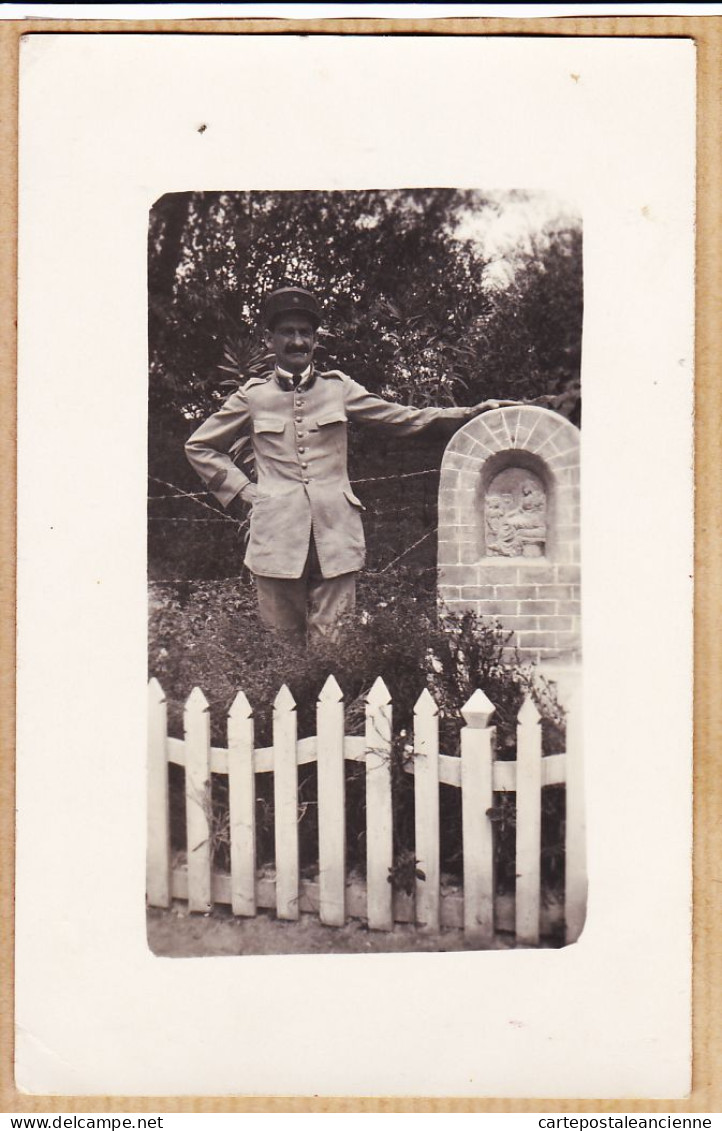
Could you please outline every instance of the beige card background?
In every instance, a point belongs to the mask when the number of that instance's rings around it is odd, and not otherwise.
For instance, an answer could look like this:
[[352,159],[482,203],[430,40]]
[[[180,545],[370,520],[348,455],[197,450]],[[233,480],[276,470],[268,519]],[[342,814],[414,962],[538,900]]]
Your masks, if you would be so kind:
[[[683,741],[687,728],[686,716],[688,688],[678,686],[685,673],[673,662],[668,670],[663,663],[654,668],[653,678],[657,688],[644,681],[641,694],[650,696],[649,705],[657,704],[657,713],[647,712],[645,727],[638,732],[633,729],[643,721],[639,717],[632,718],[634,741],[645,744],[661,757],[657,761],[665,789],[653,789],[650,803],[653,819],[661,823],[657,830],[650,833],[643,821],[644,834],[639,834],[636,842],[622,833],[623,848],[636,849],[636,858],[640,867],[647,867],[651,875],[651,894],[647,903],[644,898],[622,899],[624,913],[618,921],[609,919],[619,892],[610,888],[611,875],[604,872],[604,863],[597,858],[597,919],[594,921],[594,907],[591,906],[589,937],[578,947],[558,954],[520,954],[507,955],[514,961],[514,981],[528,979],[538,984],[541,976],[538,960],[546,961],[547,1001],[540,995],[539,1009],[557,1010],[562,983],[578,980],[577,1008],[587,1008],[590,1023],[587,1039],[613,1074],[605,1078],[621,1081],[619,1095],[645,1095],[643,1086],[640,1089],[640,1079],[648,1083],[649,1095],[681,1093],[684,1078],[683,1062],[684,1040],[678,1039],[685,1017],[684,955],[686,944],[683,927],[683,909],[685,896],[685,790],[690,776]],[[291,1000],[284,1006],[285,1012],[277,1018],[280,1036],[274,1047],[281,1050],[281,1056],[290,1056],[292,1046],[319,1039],[315,1028],[317,1013],[314,1006],[318,1001],[316,994],[328,994],[331,1001],[341,993],[344,1012],[354,1011],[354,994],[359,1002],[378,989],[379,975],[386,986],[390,977],[412,1001],[420,979],[428,979],[433,989],[434,1011],[428,1021],[435,1026],[438,1038],[440,1023],[444,1027],[449,1045],[472,1065],[478,1055],[473,1017],[465,1005],[463,987],[473,985],[474,979],[488,977],[488,967],[482,975],[475,963],[496,956],[454,956],[454,975],[447,981],[450,956],[429,956],[431,963],[424,961],[428,956],[409,956],[401,963],[385,956],[371,970],[365,958],[365,968],[346,958],[207,960],[201,963],[159,963],[138,950],[138,940],[131,938],[139,923],[128,919],[128,911],[137,895],[128,895],[134,891],[139,862],[142,864],[142,844],[129,846],[126,864],[112,874],[115,883],[124,869],[128,877],[128,885],[119,889],[116,906],[109,906],[110,878],[106,876],[106,888],[101,875],[96,894],[98,906],[92,926],[93,944],[88,952],[88,936],[84,933],[90,922],[84,911],[70,907],[63,921],[58,893],[51,890],[30,893],[27,886],[20,894],[23,901],[23,926],[18,954],[19,985],[27,1008],[33,1002],[48,1019],[54,1008],[50,1005],[54,988],[57,989],[57,1012],[50,1029],[68,1034],[68,1048],[92,1047],[96,1036],[92,1032],[76,1033],[78,1026],[73,1024],[73,1006],[77,1005],[82,1016],[82,1004],[67,996],[67,987],[63,987],[63,976],[53,980],[54,975],[91,953],[96,965],[88,971],[88,983],[98,978],[98,988],[109,979],[129,979],[122,991],[135,997],[139,1006],[145,1006],[145,1012],[128,1013],[117,1020],[120,1026],[127,1026],[136,1055],[140,1061],[145,1054],[143,1049],[158,1036],[156,1016],[162,1001],[161,1011],[171,1008],[174,996],[185,995],[183,1000],[188,1003],[189,997],[201,1000],[187,1006],[186,1013],[195,1011],[202,1020],[202,1007],[205,1005],[213,1021],[211,1033],[216,1025],[226,1034],[231,1032],[217,1010],[219,986],[226,984],[226,990],[244,977],[242,963],[253,963],[253,980],[267,988],[272,986],[274,1003],[282,1000],[281,983],[286,982]],[[662,1110],[715,1110],[716,1095],[713,1063],[716,1019],[720,1010],[715,1011],[715,993],[719,996],[719,980],[715,988],[711,965],[715,959],[713,899],[719,900],[719,885],[714,883],[714,860],[719,857],[719,834],[713,815],[720,813],[720,788],[715,786],[712,770],[713,747],[711,740],[711,682],[714,676],[713,633],[709,632],[710,640],[705,644],[707,624],[711,628],[714,618],[699,623],[698,647],[706,647],[705,661],[699,667],[698,734],[705,736],[706,742],[697,753],[697,821],[698,821],[695,912],[697,917],[696,933],[696,1021],[695,1021],[695,1077],[693,1094],[680,1102],[662,1101],[660,1104],[649,1100],[613,1100],[614,1089],[604,1085],[604,1072],[590,1075],[579,1069],[580,1092],[587,1095],[605,1094],[608,1098],[600,1105],[575,1100],[456,1101],[453,1110],[584,1110],[617,1107],[623,1110],[661,1108]],[[714,437],[718,436],[717,416],[713,414],[717,396],[713,372],[713,337],[717,331],[709,314],[714,309],[714,299],[719,296],[719,259],[713,250],[720,235],[713,230],[711,219],[714,213],[709,179],[717,173],[709,156],[716,157],[717,134],[713,124],[718,121],[719,106],[705,91],[714,91],[714,65],[719,61],[719,24],[714,20],[652,20],[652,21],[456,21],[434,24],[423,29],[448,35],[463,31],[487,35],[510,31],[554,31],[572,35],[633,35],[696,36],[699,49],[700,108],[703,165],[702,165],[702,193],[699,210],[700,249],[700,309],[702,313],[698,329],[697,373],[698,373],[698,475],[705,472],[705,460],[714,456]],[[671,416],[665,415],[669,409],[670,386],[666,388],[667,396],[656,399],[653,386],[646,381],[652,372],[649,357],[634,357],[635,339],[613,340],[622,323],[615,319],[614,288],[608,292],[612,304],[585,338],[585,367],[587,367],[586,350],[591,349],[592,367],[584,368],[587,419],[592,426],[584,433],[591,467],[601,468],[604,438],[598,430],[595,437],[594,421],[605,421],[602,396],[618,395],[618,402],[624,406],[625,416],[619,421],[619,439],[622,441],[615,453],[625,469],[626,454],[634,440],[635,429],[631,428],[627,414],[637,430],[640,451],[654,428],[669,429],[671,447],[667,450],[671,467],[681,470],[679,459],[684,454],[684,429],[677,431],[682,447],[675,447],[675,430]],[[63,338],[63,318],[72,324],[76,346],[80,354],[91,349],[95,325],[108,317],[108,305],[122,296],[118,316],[126,317],[129,311],[135,316],[144,314],[144,295],[140,289],[141,276],[133,274],[136,264],[132,257],[136,254],[137,246],[130,249],[131,260],[120,254],[114,270],[106,274],[108,266],[101,256],[113,250],[112,240],[100,249],[99,277],[102,276],[105,286],[89,288],[86,281],[75,291],[59,296],[55,313],[50,313],[46,301],[40,305],[43,316],[52,320],[41,325],[68,346],[71,325]],[[418,1098],[412,1102],[419,1110],[451,1110],[451,1101],[425,1102],[420,1099],[425,1080],[428,1078],[428,1063],[423,1063],[423,1049],[411,1043],[413,1051],[406,1069],[394,1072],[394,1078],[372,1071],[365,1077],[361,1074],[363,1059],[356,1065],[345,1060],[345,1074],[332,1068],[324,1079],[313,1065],[312,1059],[306,1061],[298,1075],[288,1072],[285,1078],[291,1084],[277,1083],[282,1078],[261,1072],[255,1078],[259,1084],[248,1082],[239,1091],[250,1093],[261,1090],[265,1082],[276,1079],[274,1090],[305,1091],[304,1084],[313,1081],[313,1091],[334,1091],[339,1094],[403,1088]],[[115,216],[123,231],[134,232],[133,239],[142,243],[146,234],[133,229],[138,207],[145,201],[146,209],[163,190],[203,187],[207,188],[242,187],[227,180],[219,180],[224,168],[228,169],[228,153],[222,151],[224,138],[233,124],[233,109],[229,107],[228,123],[222,123],[218,133],[221,144],[214,151],[213,144],[203,151],[203,163],[209,180],[200,181],[197,164],[180,162],[171,172],[151,162],[146,164],[147,184],[135,172],[133,181],[133,201],[126,193],[127,212],[122,212],[123,202]],[[664,284],[669,301],[669,287],[680,286],[679,301],[683,308],[685,299],[684,273],[690,248],[680,245],[675,238],[681,229],[675,227],[676,221],[684,216],[665,214],[665,205],[672,201],[679,205],[679,195],[675,196],[674,179],[679,176],[684,183],[685,169],[682,160],[673,167],[655,169],[656,176],[646,183],[653,190],[653,199],[644,203],[654,217],[655,207],[661,208],[660,214],[667,217],[672,238],[667,253],[660,255],[658,237],[650,237],[650,249],[656,256],[653,270],[646,279],[637,278],[636,282],[645,284],[637,289],[640,292],[639,309],[633,313],[642,320],[650,314],[646,304],[656,288]],[[189,1110],[189,1101],[181,1099],[163,1101],[155,1097],[144,1099],[122,1099],[117,1096],[65,1098],[53,1102],[46,1098],[20,1095],[13,1088],[9,1057],[2,1062],[4,1093],[8,1110],[46,1110],[54,1106],[59,1111],[127,1108],[127,1110]],[[91,785],[87,799],[77,798],[79,820],[89,824],[85,830],[77,828],[77,823],[64,830],[65,839],[61,846],[47,843],[39,848],[47,853],[49,861],[58,854],[66,864],[84,840],[87,849],[89,834],[97,835],[101,816],[106,819],[110,842],[119,833],[118,814],[93,815],[93,804],[102,795]],[[114,177],[122,181],[137,154],[132,129],[139,131],[143,143],[145,125],[142,116],[134,118],[130,113],[123,122],[127,133],[109,138],[98,137],[98,147],[110,173],[111,182]],[[684,80],[682,86],[672,88],[667,106],[664,106],[664,92],[660,91],[662,105],[646,108],[645,95],[649,88],[644,85],[645,60],[653,56],[626,54],[626,45],[617,45],[622,51],[616,58],[620,60],[620,78],[629,66],[639,67],[640,105],[635,108],[641,113],[668,113],[669,128],[674,132],[680,125],[680,114],[684,116]],[[664,497],[658,500],[659,510],[654,517],[681,538],[681,549],[672,547],[668,561],[660,563],[654,571],[661,579],[677,576],[680,566],[684,565],[685,507],[689,496],[685,494],[684,477],[678,483],[678,494],[670,497],[679,500],[682,508],[664,506]],[[83,30],[126,31],[134,27],[141,31],[169,30],[238,32],[245,36],[270,29],[268,22],[239,24],[232,21],[198,22],[184,24],[80,24]],[[624,683],[609,682],[611,653],[596,643],[608,629],[598,624],[595,630],[595,617],[602,615],[600,606],[593,602],[584,611],[587,613],[587,667],[603,677],[602,685],[624,693]],[[621,1015],[614,1015],[614,1002],[609,1001],[610,984],[604,979],[610,971],[615,979],[614,990],[619,1002],[640,992],[639,979],[645,982],[641,997],[647,1008],[664,1003],[656,1020],[659,1024],[650,1026],[650,1018],[636,1017],[641,1027],[630,1035],[619,1024]],[[78,382],[73,388],[92,398],[94,387],[99,397],[109,391],[104,383],[112,373],[118,389],[123,377],[122,362],[129,358],[103,358],[102,370],[105,376],[99,375],[95,385],[89,379],[92,375],[92,361],[87,356],[79,360]],[[122,1091],[138,1090],[137,1081],[146,1080],[141,1063],[135,1075],[124,1070],[114,1076],[112,1063],[104,1070],[98,1058],[98,1073],[81,1072],[76,1077],[78,1091],[103,1091],[113,1086],[105,1082],[126,1079],[132,1082]],[[406,165],[400,162],[398,169],[388,163],[377,165],[366,184],[434,183],[422,161],[417,168],[410,168],[407,155]],[[119,785],[119,810],[125,809],[127,838],[129,827],[135,828],[135,816],[130,816],[136,798],[134,776],[142,765],[142,753],[128,754],[127,776],[117,775],[117,765],[113,772],[114,784]],[[686,645],[685,599],[684,585],[676,590],[681,615],[676,614],[674,607],[661,608],[669,626],[670,655],[683,656]],[[79,30],[79,24],[3,25],[3,50],[7,73],[13,72],[20,32],[41,28],[42,30]],[[562,1024],[550,1034],[542,1034],[553,1042],[548,1046],[548,1071],[539,1077],[539,1087],[529,1088],[529,1094],[550,1096],[550,1088],[544,1086],[544,1080],[560,1079],[556,1064],[570,1034]],[[140,395],[144,396],[144,374],[139,377],[135,369],[117,407],[119,429],[127,425],[132,435],[134,420],[133,411],[138,409]],[[712,505],[717,483],[705,486],[708,500],[701,537],[707,539],[698,543],[698,553],[706,552],[698,564],[700,581],[710,580],[708,560],[712,560],[712,520],[716,513]],[[495,1090],[508,1096],[519,1093],[519,1080],[533,1078],[520,1062],[511,1061],[511,1071],[494,1073],[492,1068],[479,1091],[490,1093],[488,1078],[500,1081]],[[645,1032],[659,1042],[645,1061],[645,1071],[626,1080],[622,1070],[628,1052]],[[453,146],[446,157],[445,177],[436,183],[478,183],[480,188],[494,181],[499,186],[499,178],[492,175],[493,157],[477,166],[482,173],[489,170],[489,179],[469,182],[469,155],[461,155],[457,172],[458,181],[453,179],[454,168],[450,164]],[[584,210],[585,234],[598,263],[605,258],[603,215],[595,214],[593,203]],[[589,588],[594,592],[594,578],[600,579],[598,555],[604,557],[604,546],[598,543],[594,532],[587,539],[588,531],[585,529],[585,580],[588,581],[587,600],[589,600]],[[598,752],[602,743],[602,737],[587,734],[591,740],[592,765],[597,767],[596,785],[601,789],[601,808],[595,812],[610,815],[607,805],[615,782],[604,772],[601,759],[594,759],[595,744]],[[127,468],[122,494],[124,502],[129,491],[132,509],[137,478],[140,483],[143,474],[143,429],[138,429],[130,447],[123,452],[141,452],[138,466]],[[81,266],[87,251],[88,232],[93,232],[98,216],[86,215],[88,230],[63,233],[58,246],[66,252],[76,249]],[[612,516],[597,476],[590,476],[591,485],[586,503],[591,503],[593,513],[601,518],[600,533]],[[570,185],[558,168],[554,179],[553,153],[539,165],[543,183],[537,187],[568,187],[585,195],[585,184]],[[211,1110],[263,1110],[263,1100],[196,1100],[193,1105]],[[39,814],[48,816],[53,833],[58,829],[53,825],[54,798],[66,804],[69,798],[57,796],[58,774],[52,772],[47,780],[48,793],[34,813],[36,822]],[[43,703],[41,729],[34,734],[51,735],[54,712],[63,707],[62,697],[52,694],[43,700],[41,688],[38,688],[39,701]],[[53,392],[47,402],[48,418],[67,428],[71,423],[64,400],[62,387]],[[37,1064],[42,1066],[41,1078],[58,1083],[49,1084],[48,1090],[71,1090],[68,1081],[72,1081],[74,1073],[60,1072],[54,1077],[40,1049],[37,1056]],[[333,1109],[333,1101],[277,1100],[264,1110],[313,1110],[314,1108]],[[537,188],[529,183],[529,166],[525,164],[522,153],[517,166],[508,157],[505,183]],[[163,1082],[168,1091],[178,1091],[178,1080],[188,1079],[188,1073],[174,1077],[166,1064],[145,1090],[149,1092],[163,1089]],[[608,93],[613,105],[609,109],[610,121],[624,122],[625,100],[622,97],[624,81],[617,92],[614,83],[608,83]],[[399,1037],[404,1038],[404,1026],[408,1041],[413,1033],[414,1019],[390,1012],[389,1016],[376,1016],[377,1023],[399,1027]],[[222,1074],[213,1062],[213,1051],[219,1045],[211,1044],[206,1078],[208,1090],[229,1091]],[[55,492],[72,490],[72,484],[65,480],[65,468],[53,467],[53,479],[47,483],[47,498],[52,509]],[[638,774],[651,764],[648,752],[624,772],[631,773],[631,798],[642,796],[634,790],[643,784]],[[66,603],[68,610],[77,611],[77,599],[88,579],[83,563],[79,562],[75,574],[80,592],[70,598],[62,591],[57,595]],[[3,840],[3,894],[7,897],[8,909],[12,908],[7,877],[11,874],[11,839]],[[6,484],[12,483],[12,433],[6,422],[12,418],[9,410],[5,416],[4,458],[7,460]],[[87,303],[88,338],[77,339],[77,307],[72,304],[78,297]],[[370,30],[368,22],[342,21],[323,25],[323,30],[349,32]],[[367,1101],[366,1110],[411,1110],[408,1100]],[[143,91],[132,91],[139,71],[130,70],[124,96],[130,105],[142,106]],[[81,163],[88,160],[87,140],[80,131],[68,130],[69,145],[78,145],[78,157]],[[9,772],[3,778],[3,815],[12,817],[12,778]],[[595,945],[595,931],[602,932],[596,937],[596,944],[605,943],[609,967],[605,974],[604,965],[599,965],[600,951],[585,969],[586,958]],[[357,187],[343,172],[337,185],[327,170],[318,183],[324,187]],[[638,252],[640,222],[630,211],[629,227],[625,235]],[[623,379],[631,363],[638,366],[637,373],[644,375],[636,389],[630,389]],[[626,614],[628,620],[631,610],[629,586],[620,585],[616,594],[622,603],[621,614]],[[618,975],[625,969],[621,960],[625,944],[635,958],[628,968],[628,985],[619,982]],[[12,562],[9,554],[4,564],[5,593],[8,595],[8,608],[11,609]],[[12,542],[12,493],[8,490],[4,518],[8,531],[6,545]],[[577,43],[577,57],[583,60],[597,78],[602,72],[594,72],[594,53],[585,54],[586,44]],[[676,331],[685,336],[679,323],[669,329],[669,340],[662,333],[659,340],[660,360],[666,347],[671,345]],[[110,681],[120,672],[120,684],[126,676],[128,653],[121,647],[120,667],[107,673]],[[3,320],[4,327],[9,326],[14,303],[13,288],[8,287],[2,297],[9,317]],[[93,434],[88,437],[89,467],[98,466],[92,459],[102,456],[97,446],[99,441]],[[28,510],[33,521],[38,522],[41,498],[36,484],[33,488],[32,506]],[[124,739],[131,737],[139,723],[142,732],[142,717],[135,719],[130,730],[117,718],[114,722]],[[108,1023],[108,1015],[102,1015],[103,1001],[98,999],[98,1047],[103,1046],[102,1029]],[[354,134],[353,120],[349,134],[340,136],[340,147],[348,146],[349,159],[358,138]],[[684,376],[680,380],[678,411],[683,417],[688,413]],[[120,512],[121,539],[134,529],[133,525],[142,515],[136,513],[127,526],[122,506]],[[98,500],[98,493],[88,492],[87,484],[77,484],[78,497],[85,503]],[[70,617],[66,626],[69,633],[86,639],[84,627]],[[395,25],[374,24],[374,31],[410,31],[408,23]],[[673,913],[665,920],[665,885],[658,882],[660,871],[668,878],[669,907]],[[623,527],[634,543],[634,525],[633,505],[630,507]],[[61,958],[66,965],[57,972],[53,970],[53,936],[58,940],[58,962]],[[51,80],[47,86],[47,99],[57,98],[62,102],[63,92]],[[124,933],[125,952],[112,950],[114,932]],[[361,1110],[362,1104],[359,1100],[339,1101],[336,1106],[346,1110]],[[11,279],[13,272],[11,240],[4,249],[8,259],[6,278]],[[88,519],[97,520],[101,531],[106,530],[103,512],[87,511]],[[110,485],[110,479],[117,479],[117,470],[110,477],[106,468],[96,473],[102,485]],[[108,717],[109,700],[104,700],[105,714],[100,708],[101,730],[112,722]],[[362,1045],[373,1039],[374,1027],[355,1035]],[[631,563],[635,581],[644,581],[645,572],[637,562]],[[629,805],[623,798],[619,824],[624,828],[624,818],[632,815]],[[8,129],[3,140],[6,152],[12,153],[13,131]],[[459,1080],[458,1072],[444,1075],[451,1066],[439,1066],[440,1078]],[[189,59],[194,57],[194,47],[201,41],[195,39],[186,41],[182,50],[189,50]],[[7,334],[8,371],[12,369],[12,336]],[[559,91],[560,117],[567,113],[565,92]],[[131,351],[138,348],[137,329],[130,326]],[[632,148],[629,154],[630,177],[635,175],[636,154]],[[677,760],[669,743],[676,733],[680,738]],[[618,707],[613,698],[606,700],[606,709],[611,717]],[[34,347],[29,337],[24,338],[24,347],[32,361]],[[128,299],[128,281],[138,283],[138,292]],[[11,718],[11,697],[7,694],[7,709],[3,712],[3,719]],[[613,737],[613,729],[602,721],[601,734]],[[386,39],[381,45],[383,50],[394,50],[394,39]],[[37,879],[40,872],[36,861],[30,864],[30,874]],[[455,1091],[474,1093],[474,1088],[457,1083]],[[274,25],[279,31],[298,30],[298,25]],[[52,566],[46,576],[50,594],[54,583]],[[522,1055],[528,1055],[533,1047],[538,1058],[542,1047],[532,1043]],[[33,205],[41,216],[45,205],[40,197]],[[84,897],[91,894],[81,878],[77,881]],[[28,984],[31,977],[36,979],[38,994],[34,995]],[[608,1032],[602,1032],[604,1017],[612,1018]],[[11,381],[7,382],[7,403],[12,404]],[[10,1019],[10,995],[7,998],[4,1018]],[[12,198],[12,179],[6,179],[6,192]],[[501,1052],[513,1053],[513,1042],[502,1047]],[[265,187],[262,181],[249,180],[250,187]],[[98,644],[91,628],[86,642]],[[73,581],[72,575],[61,576],[61,585]],[[21,878],[25,875],[26,859],[20,859]],[[626,888],[624,874],[616,881],[619,888]],[[57,862],[47,869],[51,878],[56,874]],[[469,70],[469,90],[473,93],[473,70]],[[35,533],[42,542],[45,533],[40,525]],[[632,463],[627,466],[632,478],[626,480],[634,486]],[[500,44],[500,51],[513,50],[513,45]],[[597,701],[595,714],[587,716],[602,719]],[[525,111],[533,117],[533,103],[528,103]],[[648,926],[640,932],[636,916]],[[9,661],[12,641],[8,632],[7,647]],[[642,945],[643,961],[633,949]],[[499,976],[507,980],[512,968],[508,968]],[[93,1077],[100,1082],[100,1087],[88,1086]],[[49,617],[49,628],[58,630],[52,616]],[[568,1097],[573,1091],[566,1082],[563,1089]],[[96,613],[106,612],[101,598]],[[308,991],[298,996],[299,981]],[[388,1088],[378,1087],[377,1081],[387,1080]],[[170,92],[168,106],[178,105]],[[265,141],[262,128],[258,135],[259,145]],[[664,478],[664,461],[659,466],[658,474]],[[57,658],[50,641],[49,658]],[[403,999],[397,994],[393,1003],[398,1007]],[[677,1007],[670,1008],[670,996],[677,1000]],[[28,830],[20,826],[27,846]],[[533,69],[534,52],[529,55],[529,67]],[[56,185],[61,197],[67,186]],[[42,195],[45,186],[37,185],[35,190]],[[102,686],[98,680],[92,686],[96,692]],[[155,967],[151,974],[145,967],[150,962]],[[291,187],[276,180],[274,187]],[[678,267],[679,281],[676,285],[674,267]],[[144,41],[136,41],[142,55]],[[8,92],[8,104],[12,106],[12,91]],[[128,590],[113,590],[127,597]],[[89,664],[99,659],[88,654]],[[10,1037],[9,1020],[3,1022]],[[638,426],[647,422],[639,437]],[[621,366],[616,365],[620,354],[624,359]],[[431,100],[428,108],[438,115]],[[590,821],[594,825],[594,810],[590,811]],[[42,255],[42,248],[33,249],[36,255]],[[262,1006],[260,998],[255,1001],[257,1010]],[[71,655],[77,658],[77,651],[71,646]],[[653,849],[653,855],[645,859],[645,853]],[[593,885],[596,877],[589,866]],[[619,623],[624,624],[625,616],[620,614]],[[100,853],[101,860],[107,862],[108,857]],[[147,985],[142,984],[142,978],[149,977]],[[351,963],[354,963],[353,977],[350,976]],[[623,323],[628,327],[633,320],[628,319]],[[121,701],[120,710],[129,709]],[[54,78],[52,68],[45,72]],[[497,125],[503,136],[503,123]],[[37,665],[37,671],[43,671],[43,664]],[[598,981],[589,975],[602,975]],[[470,66],[475,56],[468,55]],[[65,934],[57,933],[60,924]],[[7,969],[10,970],[10,956],[7,958]],[[607,271],[614,266],[607,261]],[[670,50],[669,59],[677,56]],[[129,262],[132,270],[126,277]],[[258,50],[261,51],[262,41],[258,41]],[[562,1015],[568,1020],[573,1013]],[[685,45],[677,45],[684,53]],[[119,747],[111,745],[115,754]],[[190,180],[181,180],[190,173]],[[99,658],[106,662],[106,653]],[[625,191],[635,187],[627,184]],[[7,674],[13,669],[8,663]],[[471,957],[472,965],[464,961]],[[101,61],[102,53],[94,58]],[[618,863],[626,858],[621,854]],[[633,889],[626,890],[627,898]],[[645,408],[653,410],[645,415]],[[123,638],[127,646],[130,638]],[[105,1056],[110,1046],[105,1045]],[[579,73],[579,67],[570,68]],[[358,108],[362,120],[363,110]],[[32,240],[32,233],[25,233]],[[592,836],[599,836],[599,829]],[[30,913],[29,907],[37,907]],[[90,165],[84,166],[89,173]]]

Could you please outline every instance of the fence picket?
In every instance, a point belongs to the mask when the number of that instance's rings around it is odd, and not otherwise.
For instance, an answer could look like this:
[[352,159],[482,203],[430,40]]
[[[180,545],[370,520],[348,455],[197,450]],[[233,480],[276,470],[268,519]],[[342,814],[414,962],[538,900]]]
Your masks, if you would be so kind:
[[565,849],[565,907],[566,941],[571,944],[581,935],[586,915],[587,886],[582,733],[581,720],[581,690],[579,673],[575,674],[566,688],[560,684],[560,690],[566,693],[567,714],[566,723],[566,826]]
[[170,886],[170,840],[168,760],[167,751],[167,706],[164,692],[157,680],[152,678],[148,686],[148,749],[147,772],[147,830],[146,891],[148,902],[151,906],[168,907],[171,901]]
[[438,709],[429,691],[425,688],[415,706],[414,739],[415,839],[416,853],[416,923],[429,931],[438,931],[440,927],[440,855],[439,824],[439,730]]
[[541,717],[530,695],[525,701],[519,713],[517,723],[516,839],[516,943],[535,945],[539,943],[540,923],[541,786],[542,774],[542,750]]
[[392,713],[389,692],[380,676],[373,685],[367,698],[366,713],[366,802],[368,925],[372,929],[393,930],[392,886],[389,881],[393,860],[392,802],[391,787],[391,735]]
[[253,917],[256,913],[255,885],[256,857],[254,747],[254,722],[251,707],[244,693],[239,691],[231,707],[228,717],[228,777],[230,844],[231,899],[233,914]]
[[317,711],[317,745],[320,919],[330,926],[343,926],[345,919],[345,795],[344,772],[344,721],[343,694],[334,676],[330,674],[319,696]]
[[190,911],[208,912],[212,906],[211,883],[211,804],[210,781],[210,721],[208,703],[202,691],[197,686],[191,693],[186,703],[184,714],[185,758],[185,782],[188,876],[188,905]]
[[284,683],[275,699],[273,718],[274,764],[275,851],[276,863],[276,908],[278,918],[289,920],[299,919],[299,859],[297,781],[297,718],[294,698]]
[[464,929],[468,936],[479,941],[490,941],[494,932],[494,881],[493,826],[488,814],[493,805],[493,756],[495,729],[488,725],[495,708],[483,692],[477,689],[461,711],[466,724],[461,732],[462,836],[463,840],[464,898]]
[[[576,941],[584,926],[587,893],[581,748],[580,683],[578,670],[554,668],[552,682],[558,684],[567,715],[566,753],[542,757],[540,715],[530,696],[522,706],[517,719],[517,761],[494,762],[495,729],[488,724],[496,708],[478,689],[462,709],[461,758],[440,754],[438,709],[428,690],[421,694],[414,709],[414,755],[403,768],[414,776],[416,892],[395,894],[390,881],[394,864],[392,792],[392,704],[383,679],[377,679],[367,697],[365,736],[345,737],[343,692],[330,674],[317,702],[317,733],[298,742],[296,705],[287,685],[281,688],[274,703],[273,746],[255,750],[253,712],[244,693],[239,692],[228,714],[228,749],[211,747],[209,706],[200,688],[194,688],[184,707],[184,741],[168,737],[166,700],[160,684],[153,678],[148,685],[148,725],[147,896],[149,905],[167,907],[173,898],[187,898],[190,912],[209,912],[215,900],[231,903],[234,915],[252,916],[275,900],[278,918],[298,920],[300,911],[317,909],[323,924],[343,926],[346,914],[363,914],[363,889],[346,878],[345,760],[365,761],[367,857],[366,908],[369,928],[390,931],[396,919],[432,931],[462,919],[466,936],[483,944],[493,939],[495,920],[493,804],[496,791],[516,792],[516,891],[513,903],[496,907],[506,930],[515,915],[517,943],[538,946],[542,926],[549,928],[549,911],[541,908],[542,786],[566,782],[566,876],[564,914],[567,943]],[[439,782],[461,788],[463,852],[463,896],[441,892]],[[298,765],[316,761],[318,773],[319,882],[299,880]],[[255,774],[273,773],[276,879],[256,877]],[[212,774],[228,774],[231,876],[212,872]],[[168,763],[185,767],[187,866],[171,868]]]

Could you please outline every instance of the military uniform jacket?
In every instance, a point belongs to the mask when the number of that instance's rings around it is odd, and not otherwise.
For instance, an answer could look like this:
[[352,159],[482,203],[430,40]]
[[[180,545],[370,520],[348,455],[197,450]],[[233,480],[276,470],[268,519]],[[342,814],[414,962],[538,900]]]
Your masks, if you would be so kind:
[[414,408],[385,401],[340,371],[314,372],[307,387],[285,388],[274,372],[251,379],[228,399],[222,408],[197,429],[185,445],[189,461],[224,507],[251,481],[230,456],[251,442],[257,473],[257,496],[253,504],[245,563],[255,575],[282,578],[299,578],[304,570],[312,531],[322,572],[328,578],[359,570],[364,565],[365,547],[361,515],[363,507],[349,484],[347,465],[347,429],[349,422],[394,426],[409,436],[439,422],[453,429],[475,414],[468,408]]

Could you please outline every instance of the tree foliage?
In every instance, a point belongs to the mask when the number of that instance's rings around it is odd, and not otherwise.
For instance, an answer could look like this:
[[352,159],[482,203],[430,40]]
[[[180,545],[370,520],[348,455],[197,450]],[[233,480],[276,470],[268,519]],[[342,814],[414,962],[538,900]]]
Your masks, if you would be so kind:
[[462,220],[494,205],[472,191],[440,189],[346,192],[199,193],[166,195],[152,209],[149,234],[150,364],[152,406],[201,417],[219,396],[263,361],[258,324],[264,294],[287,281],[315,290],[326,304],[320,359],[343,369],[372,389],[407,403],[469,403],[487,396],[560,397],[557,407],[574,413],[574,390],[578,388],[581,324],[581,239],[577,229],[558,230],[516,256],[512,277],[505,287],[489,287],[481,241],[460,235]]
[[[340,368],[383,397],[415,405],[471,404],[490,397],[508,397],[544,403],[578,422],[582,300],[581,233],[573,220],[540,227],[506,251],[501,275],[479,234],[486,221],[500,217],[525,194],[488,197],[474,190],[416,189],[391,191],[182,193],[163,196],[151,210],[149,230],[149,466],[154,497],[168,491],[170,482],[191,493],[201,487],[183,455],[183,443],[198,420],[206,417],[241,381],[269,364],[259,327],[264,296],[275,287],[290,282],[314,289],[325,307],[318,356],[320,364]],[[390,481],[392,474],[439,466],[443,450],[432,437],[421,436],[411,445],[363,429],[351,434],[350,458],[352,477],[378,477],[378,487],[367,488],[369,562],[385,564],[434,528],[434,479]],[[209,525],[209,512],[187,501],[156,503],[151,513],[150,565],[155,576],[216,576],[237,568],[243,547],[227,521]],[[428,568],[434,559],[433,543],[427,539],[413,559]]]

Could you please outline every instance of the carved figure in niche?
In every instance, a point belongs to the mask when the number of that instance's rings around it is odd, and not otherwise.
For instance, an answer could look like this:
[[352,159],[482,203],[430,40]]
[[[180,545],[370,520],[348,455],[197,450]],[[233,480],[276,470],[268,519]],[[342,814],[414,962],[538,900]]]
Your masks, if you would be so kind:
[[518,493],[488,494],[485,505],[486,543],[487,554],[494,556],[515,556],[538,557],[543,555],[546,541],[546,496],[537,482],[528,477],[521,482]]
[[487,538],[487,547],[489,544],[489,535],[498,536],[501,524],[507,509],[503,496],[489,495],[486,499],[486,516]]

